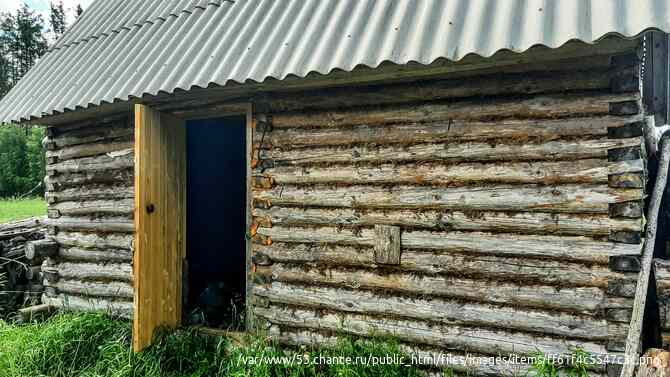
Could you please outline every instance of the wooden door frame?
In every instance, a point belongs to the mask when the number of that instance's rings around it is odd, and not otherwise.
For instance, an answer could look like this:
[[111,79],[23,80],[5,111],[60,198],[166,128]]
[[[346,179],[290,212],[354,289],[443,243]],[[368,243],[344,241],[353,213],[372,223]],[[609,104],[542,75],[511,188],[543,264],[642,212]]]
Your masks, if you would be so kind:
[[[249,102],[229,107],[225,107],[213,110],[172,112],[168,111],[159,111],[157,112],[178,119],[183,123],[183,127],[187,127],[187,121],[192,120],[244,115],[246,119],[245,127],[246,147],[246,171],[245,228],[248,232],[252,224],[252,196],[251,183],[253,140],[252,142],[254,124],[253,109],[253,104]],[[245,237],[245,307],[246,317],[245,330],[249,331],[252,327],[251,293],[252,283],[251,241],[249,237]],[[182,250],[182,258],[186,258],[186,240],[188,233],[186,222],[187,189],[186,182],[184,182],[184,193],[182,197],[184,212],[183,218],[184,240]],[[136,238],[138,233],[138,211],[141,210],[138,199],[143,197],[138,188],[138,184],[144,178],[138,175],[135,177],[136,197],[135,219],[136,227]],[[139,351],[146,347],[146,340],[139,340],[133,343],[135,351]],[[135,295],[134,305],[139,305],[134,309],[137,316],[140,303],[138,299],[139,285],[135,287]],[[184,281],[183,271],[175,277],[178,286],[183,287]],[[139,268],[133,268],[133,275],[135,283],[139,281]],[[134,334],[138,334],[139,322],[134,318]],[[186,151],[182,163],[186,169],[188,156],[188,152]],[[139,107],[135,109],[136,122],[140,122]],[[169,325],[181,326],[181,310],[178,322]],[[138,170],[137,162],[139,161],[137,153],[136,154],[136,174]],[[181,290],[180,299],[183,303],[183,288]],[[136,133],[139,129],[140,124],[136,124]],[[139,135],[136,135],[136,143],[138,143]],[[136,253],[141,252],[141,248],[137,248]],[[150,109],[149,105],[140,105]],[[138,253],[133,259],[137,261]],[[140,147],[136,144],[136,151]]]

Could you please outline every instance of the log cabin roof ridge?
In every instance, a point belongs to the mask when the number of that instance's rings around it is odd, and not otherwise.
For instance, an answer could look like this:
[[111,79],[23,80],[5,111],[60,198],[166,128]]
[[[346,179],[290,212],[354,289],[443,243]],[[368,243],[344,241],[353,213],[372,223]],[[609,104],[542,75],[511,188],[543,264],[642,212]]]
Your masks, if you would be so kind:
[[334,71],[351,71],[358,67],[376,67],[386,62],[402,65],[412,62],[429,64],[439,59],[455,61],[472,54],[488,57],[502,50],[521,52],[540,44],[554,49],[573,39],[593,44],[608,35],[634,37],[649,29],[670,31],[670,6],[666,0],[561,0],[506,1],[484,0],[423,0],[409,1],[299,0],[281,1],[245,0],[97,0],[56,44],[0,102],[0,123],[30,121],[65,112],[165,93],[232,84],[259,83],[271,79],[283,80],[288,77],[304,77],[314,73],[326,75]]

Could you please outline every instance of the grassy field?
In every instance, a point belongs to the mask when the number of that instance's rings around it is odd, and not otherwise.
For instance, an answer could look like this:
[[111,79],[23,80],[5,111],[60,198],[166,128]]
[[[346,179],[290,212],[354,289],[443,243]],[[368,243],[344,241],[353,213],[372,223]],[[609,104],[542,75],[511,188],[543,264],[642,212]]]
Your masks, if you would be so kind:
[[46,214],[46,202],[40,198],[30,198],[28,199],[15,200],[9,199],[0,199],[0,223],[23,219],[35,216],[41,216]]

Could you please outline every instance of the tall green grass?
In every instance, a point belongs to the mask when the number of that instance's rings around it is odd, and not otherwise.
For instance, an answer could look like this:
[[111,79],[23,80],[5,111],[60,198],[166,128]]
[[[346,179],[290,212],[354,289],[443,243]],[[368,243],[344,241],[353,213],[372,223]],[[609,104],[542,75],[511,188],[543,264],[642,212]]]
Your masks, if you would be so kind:
[[[45,322],[19,326],[0,322],[0,377],[216,377],[221,376],[244,377],[264,377],[285,376],[289,377],[324,376],[360,377],[375,376],[420,376],[418,369],[397,364],[375,365],[320,364],[316,365],[295,361],[293,365],[243,362],[244,358],[285,357],[283,349],[261,336],[250,336],[245,346],[235,346],[226,338],[200,335],[191,330],[182,330],[161,335],[153,346],[138,354],[131,352],[131,327],[128,322],[111,318],[102,314],[60,314]],[[325,357],[352,356],[376,356],[401,355],[398,346],[392,342],[373,341],[364,343],[345,339],[334,348],[319,350],[318,354]],[[317,350],[306,349],[293,354],[316,356]]]

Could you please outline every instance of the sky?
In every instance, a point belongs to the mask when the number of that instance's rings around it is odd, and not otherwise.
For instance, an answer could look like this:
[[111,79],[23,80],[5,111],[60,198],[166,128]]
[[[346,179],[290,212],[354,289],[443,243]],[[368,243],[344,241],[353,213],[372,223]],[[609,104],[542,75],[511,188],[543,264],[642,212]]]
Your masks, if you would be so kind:
[[[44,21],[48,26],[50,5],[49,7],[50,0],[0,0],[0,12],[13,12],[24,2],[32,9],[41,14]],[[74,21],[76,4],[80,4],[84,10],[88,7],[93,0],[62,0],[66,13],[68,23],[70,24]],[[57,3],[58,0],[51,0]],[[105,0],[98,0],[103,1]]]

